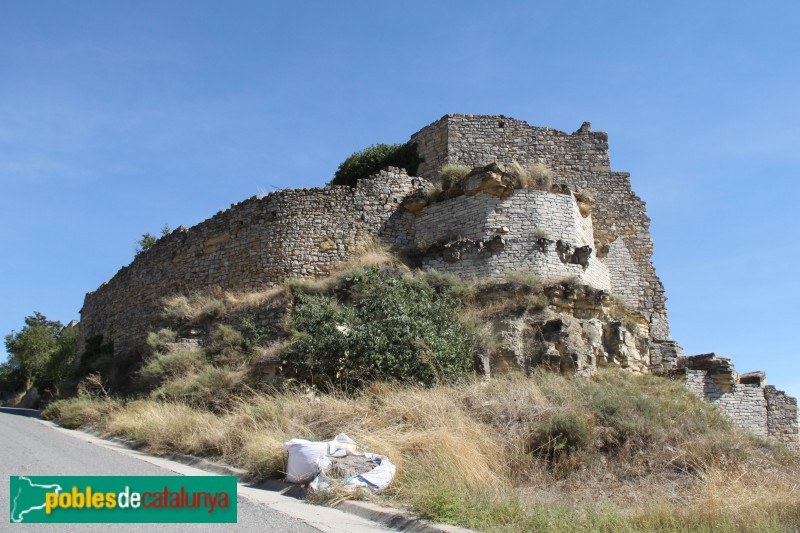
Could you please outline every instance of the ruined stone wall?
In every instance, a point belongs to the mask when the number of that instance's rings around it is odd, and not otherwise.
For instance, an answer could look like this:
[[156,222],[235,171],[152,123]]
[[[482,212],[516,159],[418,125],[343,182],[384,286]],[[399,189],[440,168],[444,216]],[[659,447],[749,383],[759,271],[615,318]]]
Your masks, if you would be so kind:
[[[650,319],[651,338],[655,341],[670,341],[664,289],[651,262],[653,247],[644,202],[631,191],[629,174],[610,171],[607,133],[591,132],[587,122],[572,135],[549,128],[530,126],[525,122],[501,116],[461,115],[447,115],[411,136],[411,140],[417,143],[419,153],[425,160],[418,170],[419,175],[436,181],[440,167],[449,163],[462,164],[472,167],[494,162],[509,163],[516,161],[523,165],[538,162],[546,165],[554,172],[554,181],[590,191],[594,197],[593,214],[595,248],[609,269],[612,292],[648,315]],[[670,353],[665,356],[673,359],[677,354]]]
[[790,446],[800,449],[799,423],[797,403],[797,399],[786,395],[785,392],[777,390],[774,386],[767,385],[764,389],[767,405],[768,413],[767,424],[769,434],[774,437]]
[[246,200],[189,229],[182,227],[161,239],[150,249],[138,255],[131,264],[123,268],[110,280],[86,296],[81,315],[81,351],[84,340],[101,334],[105,342],[113,342],[116,354],[123,354],[137,349],[158,317],[164,297],[220,287],[228,291],[252,290],[279,283],[290,277],[311,277],[325,274],[336,264],[348,258],[371,236],[394,244],[407,245],[410,241],[410,216],[398,207],[408,193],[425,185],[424,180],[409,177],[402,171],[390,169],[369,180],[361,180],[355,188],[340,186],[312,189],[285,190]]
[[797,400],[765,383],[766,375],[762,372],[753,372],[739,375],[728,358],[711,353],[680,358],[674,371],[683,376],[687,387],[700,397],[719,407],[721,411],[730,417],[735,424],[758,435],[772,437],[793,448],[800,449],[800,433],[798,429],[798,419]]
[[[566,248],[594,247],[591,217],[583,217],[572,194],[557,194],[536,190],[516,190],[509,196],[501,197],[480,193],[474,196],[461,196],[433,204],[420,211],[414,223],[417,248],[431,247],[432,253],[426,254],[423,260],[423,267],[468,277],[499,277],[506,272],[517,271],[530,273],[552,283],[574,276],[594,288],[611,291],[608,269],[589,250],[585,266],[571,260],[574,256]],[[430,246],[436,243],[447,246]]]
[[715,405],[741,428],[746,429],[760,436],[768,436],[767,409],[767,403],[763,388],[753,384],[736,384],[726,387],[718,383],[704,370],[686,370],[686,385],[691,391]]

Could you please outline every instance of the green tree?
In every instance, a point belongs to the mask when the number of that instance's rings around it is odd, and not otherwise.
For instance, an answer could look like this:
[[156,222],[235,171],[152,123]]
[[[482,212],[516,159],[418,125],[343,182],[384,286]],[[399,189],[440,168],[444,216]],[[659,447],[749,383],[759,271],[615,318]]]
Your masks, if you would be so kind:
[[141,238],[136,241],[137,246],[135,249],[137,255],[145,251],[150,249],[160,238],[167,235],[171,232],[171,228],[165,224],[161,230],[161,237],[152,234],[148,232],[143,233]]
[[405,169],[409,175],[414,175],[422,161],[417,152],[417,144],[409,142],[404,144],[377,144],[355,153],[350,156],[340,165],[331,182],[332,185],[346,185],[354,187],[359,179],[367,178],[384,168],[391,166]]
[[13,331],[5,337],[5,347],[9,356],[7,364],[11,372],[17,371],[22,377],[22,381],[25,391],[32,386],[36,378],[45,376],[51,359],[58,348],[59,335],[63,328],[61,322],[48,320],[44,315],[35,311],[34,314],[25,318],[25,325],[20,332]]
[[58,395],[61,384],[68,377],[76,357],[76,351],[79,332],[78,326],[67,326],[60,331],[57,337],[57,344],[42,372],[34,382],[41,389],[51,389]]

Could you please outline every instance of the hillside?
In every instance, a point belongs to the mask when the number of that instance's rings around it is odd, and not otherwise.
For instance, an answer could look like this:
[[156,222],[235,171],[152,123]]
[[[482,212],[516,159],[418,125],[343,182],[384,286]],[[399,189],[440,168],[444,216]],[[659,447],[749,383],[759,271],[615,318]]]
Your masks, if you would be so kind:
[[[700,400],[680,382],[649,374],[632,360],[599,361],[578,376],[569,364],[570,344],[584,337],[569,334],[575,313],[604,313],[604,320],[637,330],[637,313],[571,281],[548,286],[524,275],[471,283],[433,272],[412,271],[379,247],[373,247],[327,278],[298,280],[261,292],[226,293],[221,291],[165,299],[161,317],[148,338],[149,354],[134,373],[133,388],[120,397],[106,392],[117,361],[98,357],[91,375],[80,384],[77,397],[53,402],[43,414],[67,427],[80,427],[133,440],[152,452],[197,454],[242,467],[259,477],[278,476],[283,467],[282,442],[295,437],[325,441],[344,431],[367,450],[388,455],[399,467],[394,484],[379,500],[387,504],[405,506],[434,519],[482,530],[601,531],[782,531],[800,528],[800,457],[780,444],[737,429],[716,408]],[[488,327],[494,316],[524,322],[531,328],[560,320],[566,335],[551,359],[539,357],[537,366],[523,362],[486,382],[481,373],[494,370],[503,357],[487,360],[481,354],[502,352],[507,334]],[[347,495],[338,491],[314,497],[319,502],[334,503]]]

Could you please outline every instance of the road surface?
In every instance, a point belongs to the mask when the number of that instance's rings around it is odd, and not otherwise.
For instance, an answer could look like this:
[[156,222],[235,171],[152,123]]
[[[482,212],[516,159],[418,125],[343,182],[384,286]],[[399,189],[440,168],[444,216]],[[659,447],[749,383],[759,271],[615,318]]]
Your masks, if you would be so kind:
[[221,531],[309,533],[326,532],[351,532],[388,531],[375,524],[336,510],[308,505],[288,497],[238,485],[238,524],[117,524],[113,525],[93,524],[9,524],[9,475],[107,475],[124,476],[161,475],[209,475],[192,467],[127,450],[80,432],[67,431],[36,419],[0,412],[0,520],[0,531],[54,531],[109,532],[164,532],[171,531],[211,532]]

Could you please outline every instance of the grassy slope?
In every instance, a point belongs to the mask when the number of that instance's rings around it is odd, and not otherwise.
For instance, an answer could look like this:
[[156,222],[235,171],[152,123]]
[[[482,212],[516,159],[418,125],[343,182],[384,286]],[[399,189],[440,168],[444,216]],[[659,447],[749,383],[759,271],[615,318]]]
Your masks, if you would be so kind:
[[735,430],[716,410],[693,397],[680,384],[664,379],[608,370],[586,380],[539,373],[531,378],[512,377],[429,388],[377,384],[356,397],[313,395],[298,389],[241,397],[219,412],[151,399],[124,402],[88,396],[54,402],[44,414],[74,428],[88,423],[103,433],[137,440],[153,453],[190,453],[220,458],[263,476],[276,475],[283,466],[282,443],[289,438],[327,439],[344,431],[364,448],[389,455],[398,466],[398,478],[386,497],[409,505],[424,516],[482,530],[602,531],[697,530],[792,530],[800,527],[800,460],[782,447]]
[[[163,343],[175,338],[169,330],[153,333],[148,341],[154,352],[137,377],[143,390],[139,398],[113,399],[89,379],[76,398],[55,401],[42,414],[72,428],[88,426],[104,434],[134,439],[153,453],[189,453],[224,460],[264,477],[278,475],[283,467],[282,442],[294,437],[325,441],[344,431],[366,450],[388,455],[399,466],[395,482],[382,497],[410,507],[428,517],[481,530],[596,531],[780,531],[800,529],[800,457],[781,446],[736,430],[716,409],[696,398],[678,382],[616,370],[600,371],[587,380],[540,372],[531,377],[509,376],[485,382],[477,379],[429,387],[376,383],[356,395],[322,394],[289,384],[278,390],[259,389],[249,372],[255,361],[283,353],[287,339],[244,353],[243,336],[230,328],[216,326],[205,352],[163,350]],[[180,296],[167,301],[164,319],[173,324],[209,323],[229,313],[254,310],[277,298],[289,298],[290,288],[281,287],[257,293]],[[327,279],[290,283],[291,289],[322,294],[341,282],[353,269],[398,263],[383,250],[374,246]],[[527,281],[532,291],[513,304],[540,304],[541,290]],[[487,310],[465,309],[478,323]],[[442,278],[437,281],[435,272],[428,281],[445,284],[459,282]],[[468,295],[475,287],[449,287]]]

